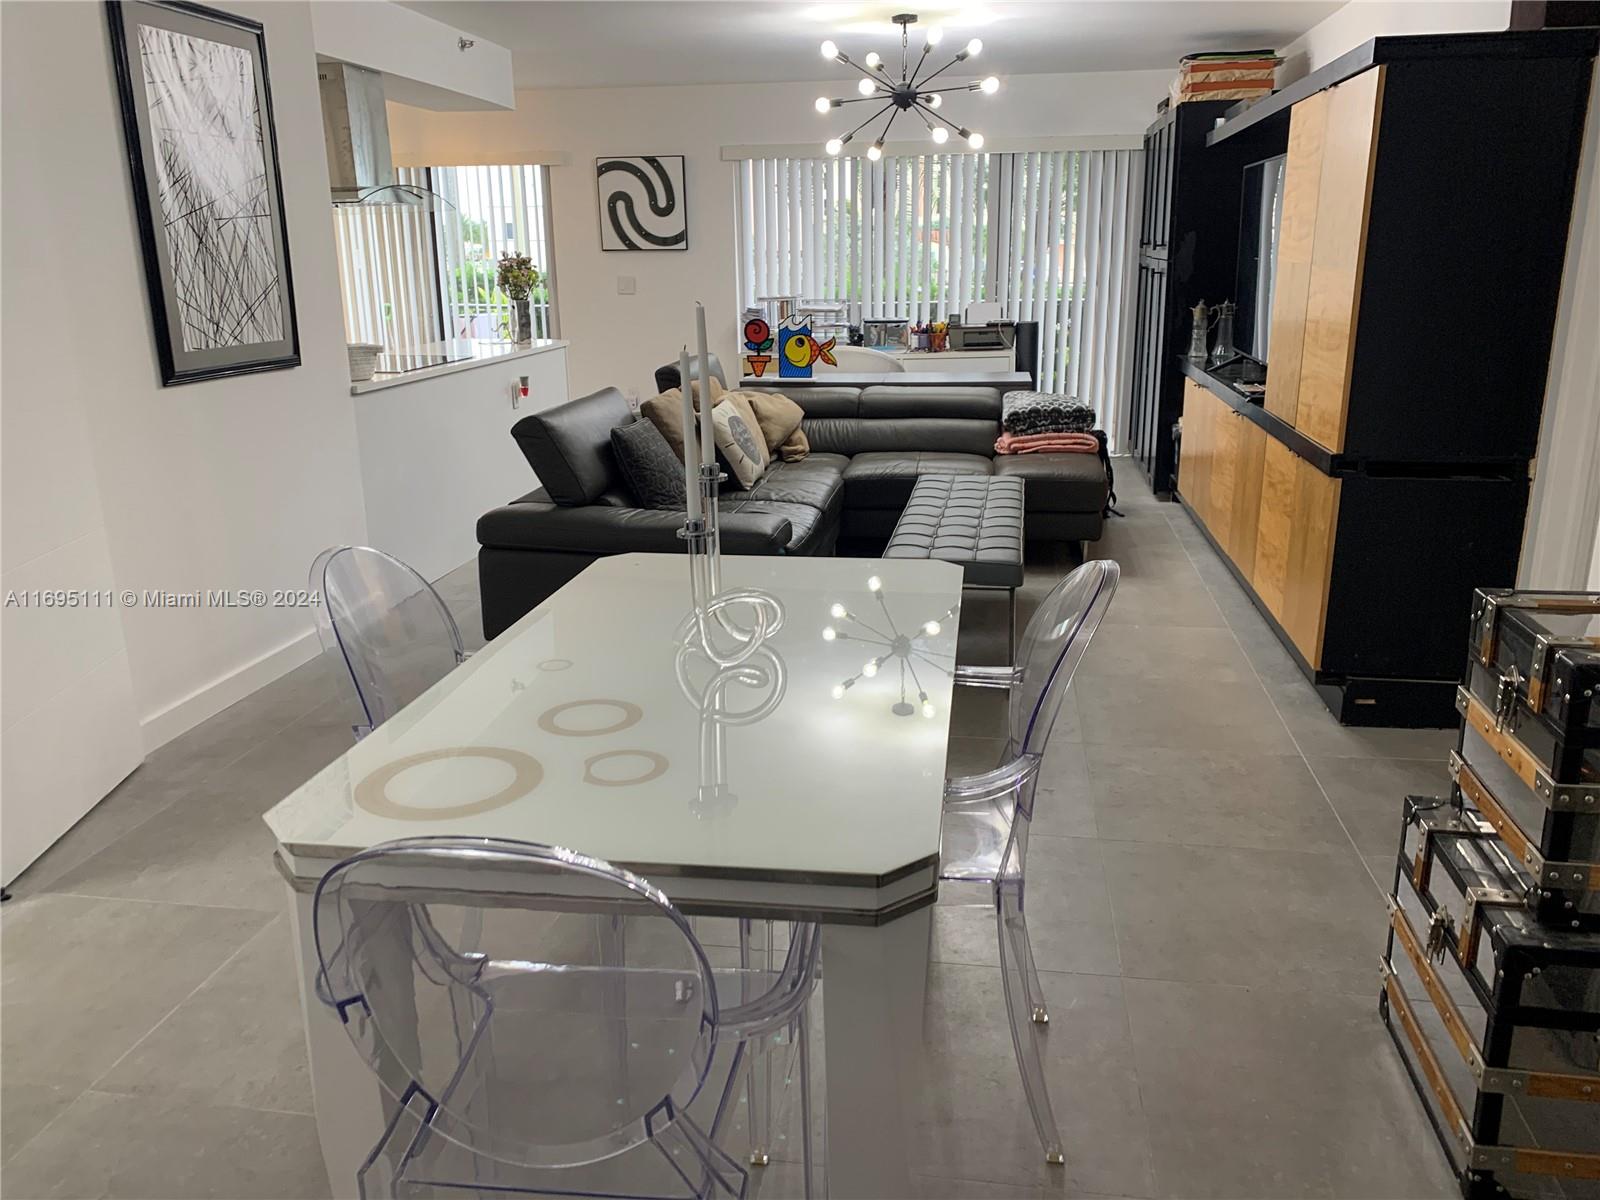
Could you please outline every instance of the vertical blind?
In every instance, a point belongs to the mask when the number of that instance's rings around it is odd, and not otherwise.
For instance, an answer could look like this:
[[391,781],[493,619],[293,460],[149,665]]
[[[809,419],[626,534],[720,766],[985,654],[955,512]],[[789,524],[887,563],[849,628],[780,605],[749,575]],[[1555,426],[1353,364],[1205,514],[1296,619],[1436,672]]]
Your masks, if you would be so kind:
[[863,158],[742,160],[738,165],[739,264],[743,304],[774,294],[850,303],[863,318],[896,317],[919,321],[957,317],[970,301],[998,301],[1009,319],[1040,323],[1039,384],[1043,390],[1068,392],[1094,405],[1115,450],[1123,423],[1130,381],[1131,323],[1121,318],[1130,293],[1137,251],[1134,207],[1141,188],[1142,152],[1133,150],[887,156],[875,164]]
[[534,337],[555,337],[553,271],[547,168],[533,165],[487,166],[432,168],[433,188],[448,200],[438,220],[441,230],[439,261],[443,278],[447,325],[453,337],[501,338],[510,336],[513,303],[494,283],[498,260],[505,253],[527,254],[544,277],[532,292],[530,305]]
[[497,259],[506,252],[527,253],[545,277],[530,297],[534,337],[555,336],[554,282],[546,167],[530,165],[398,168],[396,181],[436,192],[447,202],[427,207],[397,203],[334,206],[333,213],[347,340],[381,343],[391,352],[406,352],[443,338],[505,338],[511,336],[512,302],[496,285]]

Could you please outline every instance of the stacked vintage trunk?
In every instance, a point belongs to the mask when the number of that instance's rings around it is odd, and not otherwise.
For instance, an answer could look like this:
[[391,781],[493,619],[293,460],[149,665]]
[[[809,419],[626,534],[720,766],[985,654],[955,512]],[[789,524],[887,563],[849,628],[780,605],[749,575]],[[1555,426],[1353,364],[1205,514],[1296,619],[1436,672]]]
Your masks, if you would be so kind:
[[1381,1010],[1468,1198],[1503,1196],[1580,1200],[1600,1198],[1600,696],[1600,594],[1480,591],[1475,595],[1467,671],[1456,701],[1464,720],[1450,769],[1456,783],[1447,799],[1407,797],[1380,1000]]

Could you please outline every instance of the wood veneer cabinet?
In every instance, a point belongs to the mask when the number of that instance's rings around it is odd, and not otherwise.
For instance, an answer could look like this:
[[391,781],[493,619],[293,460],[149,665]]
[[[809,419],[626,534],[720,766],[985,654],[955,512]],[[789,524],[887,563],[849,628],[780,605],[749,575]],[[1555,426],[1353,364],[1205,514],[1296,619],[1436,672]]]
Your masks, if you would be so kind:
[[1528,491],[1527,478],[1440,477],[1423,472],[1385,474],[1343,469],[1331,473],[1308,440],[1195,366],[1186,368],[1179,480],[1181,498],[1336,715],[1349,724],[1407,725],[1447,723],[1453,710],[1454,668],[1445,667],[1466,634],[1467,611],[1457,603],[1482,579],[1514,581]]
[[1335,713],[1348,724],[1454,725],[1453,691],[1473,588],[1514,584],[1599,31],[1589,29],[1376,39],[1263,101],[1234,108],[1206,137],[1207,152],[1245,145],[1287,155],[1265,397],[1253,404],[1226,379],[1186,362],[1178,493]]

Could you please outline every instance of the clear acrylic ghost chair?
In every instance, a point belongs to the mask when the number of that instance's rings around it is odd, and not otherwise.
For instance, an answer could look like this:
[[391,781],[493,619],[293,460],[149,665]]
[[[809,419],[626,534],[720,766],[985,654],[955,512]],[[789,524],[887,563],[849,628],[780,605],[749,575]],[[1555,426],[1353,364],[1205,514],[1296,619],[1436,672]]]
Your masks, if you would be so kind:
[[748,1175],[712,1138],[741,1080],[747,1043],[800,1019],[815,979],[818,941],[802,938],[752,1002],[729,1006],[727,996],[750,991],[739,971],[714,971],[687,921],[657,888],[624,870],[563,849],[493,838],[411,838],[373,848],[337,864],[319,883],[313,907],[319,998],[336,1012],[385,1094],[386,1128],[357,1175],[362,1200],[475,1193],[666,1197],[744,1196]]
[[352,726],[358,740],[396,713],[467,658],[458,625],[437,592],[414,568],[385,552],[368,547],[337,546],[320,553],[309,573],[309,590],[321,600],[316,610],[319,635],[324,649],[337,655],[348,671],[364,719]]
[[1009,688],[1009,739],[998,766],[983,774],[948,779],[941,833],[941,879],[991,885],[1008,1021],[1024,1089],[1048,1164],[1063,1163],[1062,1142],[1047,1092],[1038,1035],[1049,1019],[1025,920],[1025,861],[1039,771],[1050,733],[1077,666],[1109,607],[1121,574],[1117,562],[1097,559],[1074,570],[1046,596],[1025,629],[1015,667],[957,667],[956,683]]

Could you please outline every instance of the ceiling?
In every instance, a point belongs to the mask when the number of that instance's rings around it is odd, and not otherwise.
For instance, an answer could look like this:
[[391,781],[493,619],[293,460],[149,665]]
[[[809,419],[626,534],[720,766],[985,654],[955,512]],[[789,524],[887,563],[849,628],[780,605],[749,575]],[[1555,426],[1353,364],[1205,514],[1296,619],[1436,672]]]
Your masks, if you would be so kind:
[[[805,3],[792,0],[401,0],[406,6],[511,49],[518,87],[567,87],[825,80],[834,76],[819,57],[819,43],[829,37],[854,58],[873,48],[895,62],[899,31],[888,20],[896,11],[918,11],[922,25],[940,24],[952,49],[975,35],[984,41],[983,58],[1000,74],[1125,70],[1173,67],[1182,54],[1201,50],[1282,47],[1340,6],[1343,0],[1078,0],[1067,2],[960,3],[950,0],[880,3]],[[913,32],[913,54],[922,40]]]

